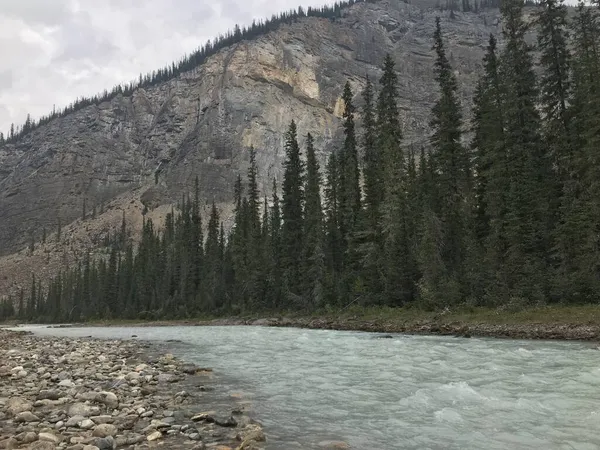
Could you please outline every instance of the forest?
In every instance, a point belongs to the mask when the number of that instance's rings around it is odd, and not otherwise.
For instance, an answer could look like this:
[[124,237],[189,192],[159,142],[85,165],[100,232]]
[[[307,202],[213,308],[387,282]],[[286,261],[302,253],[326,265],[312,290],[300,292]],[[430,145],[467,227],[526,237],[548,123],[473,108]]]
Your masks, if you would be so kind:
[[[458,82],[446,51],[441,21],[438,17],[431,45],[436,57],[433,69],[439,86],[438,98],[431,112],[430,150],[405,148],[398,104],[398,81],[392,56],[384,58],[380,80],[367,80],[360,112],[354,107],[355,96],[348,82],[343,89],[343,141],[322,169],[319,165],[310,133],[304,149],[298,146],[298,128],[293,121],[285,131],[284,179],[273,181],[273,197],[263,199],[258,189],[255,150],[250,148],[250,169],[233,186],[235,225],[226,233],[215,204],[207,217],[201,217],[198,184],[170,213],[162,230],[146,218],[140,242],[135,247],[124,230],[110,241],[106,259],[86,260],[59,273],[46,288],[33,276],[30,290],[1,304],[0,317],[34,321],[68,321],[98,319],[161,319],[194,317],[199,315],[294,310],[304,312],[355,305],[413,306],[429,310],[464,305],[483,306],[598,303],[600,293],[600,1],[590,6],[581,3],[571,18],[562,0],[544,0],[536,12],[539,73],[534,70],[533,48],[525,38],[530,25],[524,21],[522,0],[505,0],[501,7],[505,46],[499,51],[494,35],[490,35],[475,95],[473,120],[465,120],[457,94]],[[363,118],[357,128],[357,113]]]

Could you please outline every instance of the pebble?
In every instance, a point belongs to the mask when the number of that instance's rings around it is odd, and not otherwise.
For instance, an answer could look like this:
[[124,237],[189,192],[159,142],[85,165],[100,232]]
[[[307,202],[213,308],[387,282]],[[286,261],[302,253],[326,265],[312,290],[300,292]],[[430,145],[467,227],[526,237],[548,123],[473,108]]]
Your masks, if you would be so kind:
[[111,450],[129,447],[133,449],[153,448],[157,446],[177,450],[231,448],[264,448],[256,442],[264,442],[262,428],[246,416],[231,417],[232,412],[239,410],[238,400],[231,398],[229,411],[223,411],[220,403],[217,411],[209,411],[198,387],[211,382],[210,371],[180,361],[171,354],[153,357],[158,350],[147,343],[137,340],[131,341],[39,337],[24,333],[11,332],[0,328],[0,444],[0,448],[8,449],[27,448],[31,450]]

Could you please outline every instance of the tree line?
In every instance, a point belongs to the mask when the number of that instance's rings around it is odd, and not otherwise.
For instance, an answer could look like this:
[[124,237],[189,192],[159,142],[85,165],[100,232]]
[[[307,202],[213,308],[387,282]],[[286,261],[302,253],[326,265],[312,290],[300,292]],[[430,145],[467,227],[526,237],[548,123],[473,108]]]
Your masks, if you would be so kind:
[[465,121],[457,93],[458,81],[448,58],[439,17],[433,38],[434,70],[440,93],[431,113],[430,150],[404,146],[398,101],[398,81],[393,59],[387,54],[377,87],[367,78],[360,112],[349,82],[343,89],[343,140],[322,169],[316,159],[313,136],[307,135],[305,149],[299,147],[297,126],[293,120],[285,134],[285,163],[281,187],[274,179],[272,198],[260,199],[255,149],[250,149],[250,164],[245,183],[240,175],[234,187],[235,216],[233,228],[226,234],[217,206],[212,206],[204,237],[198,186],[168,215],[162,231],[145,219],[141,240],[136,249],[125,237],[113,240],[109,256],[96,262],[87,258],[78,266],[59,273],[45,290],[34,277],[29,293],[6,302],[0,314],[32,320],[75,320],[95,318],[176,318],[208,313],[234,314],[251,311],[282,310],[312,311],[322,308],[361,305],[415,306],[434,309],[463,304],[494,307],[512,304],[598,303],[600,291],[600,5],[580,5],[571,21],[561,0],[544,0],[536,16],[540,73],[535,72],[533,50],[525,38],[530,25],[524,21],[522,0],[506,0],[502,5],[504,48],[499,51],[495,37],[490,35],[474,99],[473,119]]
[[242,27],[236,24],[233,29],[207,42],[195,51],[178,61],[144,75],[140,74],[139,79],[124,84],[120,84],[91,97],[81,97],[62,109],[54,108],[52,112],[35,120],[28,114],[24,123],[20,126],[12,123],[6,135],[0,131],[0,146],[6,143],[14,143],[35,129],[50,122],[54,119],[63,117],[92,105],[98,105],[103,102],[111,100],[119,95],[130,96],[137,88],[147,88],[166,82],[198,67],[208,58],[225,48],[245,40],[251,40],[275,30],[284,24],[290,24],[306,17],[316,17],[334,20],[342,17],[342,11],[358,2],[375,0],[347,0],[337,2],[317,8],[309,7],[305,9],[301,6],[272,16],[268,19],[258,21],[254,20],[251,25]]

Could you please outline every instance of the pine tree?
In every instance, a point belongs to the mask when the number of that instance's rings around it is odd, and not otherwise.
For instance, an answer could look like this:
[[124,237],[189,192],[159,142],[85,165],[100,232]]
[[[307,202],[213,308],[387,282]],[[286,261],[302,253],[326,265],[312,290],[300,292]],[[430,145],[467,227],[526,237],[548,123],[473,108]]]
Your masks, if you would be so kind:
[[292,121],[286,134],[286,158],[284,164],[284,170],[282,206],[282,217],[283,221],[282,234],[282,263],[285,273],[285,279],[292,298],[299,294],[301,285],[301,269],[303,237],[304,175],[304,164],[301,158],[301,152],[297,140],[297,134],[296,123]]
[[363,136],[364,158],[364,179],[365,201],[369,226],[372,230],[376,230],[380,225],[380,207],[383,197],[384,192],[383,185],[383,170],[381,150],[377,144],[377,135],[375,117],[373,107],[373,89],[371,81],[367,77],[366,86],[363,94],[364,104],[362,113],[363,117],[363,125],[364,131]]
[[477,298],[491,300],[492,296],[498,297],[500,292],[506,292],[507,287],[502,272],[508,244],[506,239],[507,199],[510,183],[505,141],[504,96],[504,84],[502,83],[497,54],[497,46],[495,37],[490,35],[486,54],[483,61],[484,72],[478,83],[474,100],[473,128],[474,136],[471,145],[474,156],[475,178],[474,232],[478,245],[477,251],[480,264],[475,276],[479,278],[474,294]]
[[[431,138],[433,153],[430,163],[434,165],[436,189],[440,196],[439,201],[440,208],[431,211],[438,219],[432,218],[432,222],[439,220],[441,224],[442,234],[439,247],[434,249],[441,255],[428,255],[433,259],[439,257],[441,263],[438,279],[426,279],[429,284],[426,288],[428,295],[435,297],[431,300],[438,303],[444,302],[455,303],[464,299],[466,282],[464,271],[467,258],[467,251],[471,181],[470,174],[470,155],[461,143],[462,129],[462,116],[457,95],[457,82],[446,54],[439,17],[437,17],[433,48],[436,52],[435,73],[440,89],[440,97],[433,107],[431,124],[434,132]],[[435,227],[425,228],[430,231]]]
[[343,122],[344,136],[344,144],[340,156],[341,170],[340,174],[341,178],[340,195],[341,221],[340,226],[343,237],[348,240],[353,232],[361,206],[361,194],[359,184],[359,178],[360,176],[358,164],[357,141],[355,132],[353,94],[349,82],[346,82],[342,97],[344,104]]
[[307,153],[305,195],[305,222],[304,226],[305,242],[305,270],[306,284],[305,291],[312,306],[322,304],[324,293],[324,274],[325,270],[324,263],[323,236],[323,216],[320,193],[321,179],[319,165],[315,153],[313,136],[309,133],[307,137]]
[[506,44],[502,57],[502,72],[506,87],[505,117],[507,161],[510,181],[507,199],[507,234],[508,246],[506,263],[503,268],[512,297],[534,301],[544,301],[546,293],[544,289],[549,248],[549,193],[553,192],[550,183],[552,179],[549,156],[545,153],[540,134],[541,124],[537,106],[538,94],[530,47],[525,38],[528,27],[522,18],[523,0],[507,0],[502,3],[501,11],[504,21],[504,33]]
[[600,165],[597,154],[600,143],[600,88],[597,83],[600,76],[600,25],[598,17],[590,7],[580,2],[573,23],[573,57],[572,61],[573,77],[573,93],[568,111],[570,129],[569,142],[572,147],[572,156],[566,160],[564,165],[567,176],[563,185],[563,194],[560,211],[561,219],[556,232],[558,264],[558,269],[555,281],[557,298],[578,302],[596,301],[600,285],[598,278],[600,255],[597,225],[600,220],[600,204],[598,200],[600,192],[597,181],[600,175]]
[[383,68],[383,74],[380,80],[381,88],[378,98],[377,107],[377,145],[381,152],[385,167],[383,184],[384,190],[384,196],[382,206],[382,225],[384,257],[383,267],[385,286],[385,294],[389,304],[398,305],[413,301],[415,295],[416,261],[409,242],[409,233],[407,220],[408,212],[406,193],[406,172],[404,155],[401,145],[402,133],[398,105],[398,83],[393,60],[389,54],[385,57]]
[[207,236],[205,245],[206,269],[206,283],[203,285],[207,292],[207,307],[209,311],[213,311],[220,306],[221,298],[219,298],[219,283],[221,282],[222,262],[222,257],[219,239],[220,231],[220,219],[218,210],[213,200],[207,231]]
[[329,158],[326,169],[326,180],[324,192],[325,220],[326,237],[325,250],[325,260],[328,276],[328,280],[326,290],[326,297],[329,303],[333,304],[339,301],[338,293],[343,263],[343,243],[339,225],[340,219],[339,190],[340,183],[338,159],[336,153],[332,152]]
[[282,306],[282,293],[283,273],[281,264],[282,262],[282,228],[281,219],[280,202],[277,190],[277,184],[276,179],[273,179],[272,186],[272,204],[269,217],[270,222],[269,227],[270,234],[268,242],[270,243],[268,251],[270,255],[269,278],[269,283],[270,288],[266,302],[267,307],[274,309]]

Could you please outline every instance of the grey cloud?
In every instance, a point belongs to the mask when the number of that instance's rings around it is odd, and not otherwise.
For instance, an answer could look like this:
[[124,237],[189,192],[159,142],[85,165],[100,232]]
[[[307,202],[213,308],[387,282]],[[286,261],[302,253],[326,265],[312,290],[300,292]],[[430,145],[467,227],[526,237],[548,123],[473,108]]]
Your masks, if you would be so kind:
[[[253,18],[262,18],[299,5],[303,0],[224,0],[220,3],[203,0],[64,0],[0,0],[0,47],[2,54],[0,61],[0,106],[0,131],[6,131],[12,122],[22,124],[28,112],[35,118],[48,113],[54,105],[62,108],[78,97],[93,95],[117,84],[137,79],[139,73],[146,73],[179,59],[210,39],[239,23],[243,25],[251,24]],[[314,0],[310,4],[319,5],[322,0]]]
[[0,91],[4,90],[11,89],[13,84],[13,74],[11,70],[3,70],[5,71],[0,71]]
[[31,23],[40,23],[46,25],[53,25],[60,24],[66,16],[70,14],[68,0],[22,0],[18,1],[14,0],[0,0],[0,15],[16,18]]

